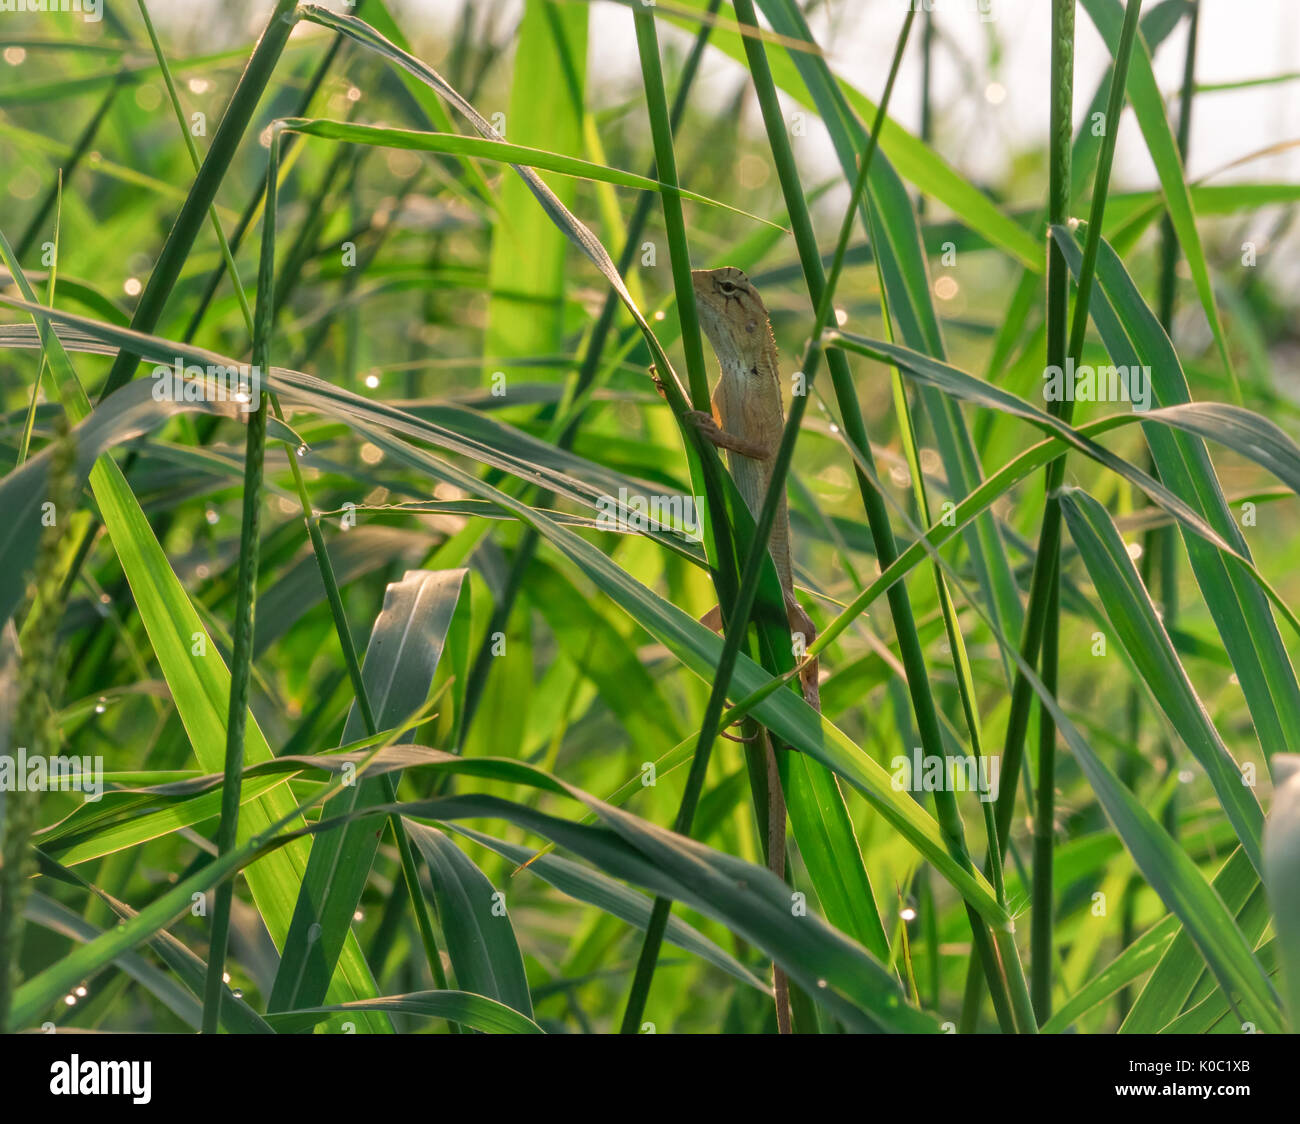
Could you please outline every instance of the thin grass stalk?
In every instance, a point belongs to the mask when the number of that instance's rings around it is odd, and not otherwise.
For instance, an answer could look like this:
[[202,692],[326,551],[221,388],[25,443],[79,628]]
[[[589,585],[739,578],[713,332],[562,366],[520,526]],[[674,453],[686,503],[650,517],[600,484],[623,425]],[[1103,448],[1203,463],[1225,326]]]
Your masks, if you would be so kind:
[[[932,68],[934,35],[933,10],[928,8],[924,12],[921,45],[922,64],[921,79],[920,126],[919,135],[922,141],[928,145],[932,142],[933,130]],[[916,207],[918,218],[923,218],[926,210],[926,195],[922,192],[918,192]]]
[[[1170,526],[1153,528],[1145,545],[1144,561],[1149,556],[1158,570],[1163,625],[1171,634],[1176,627],[1178,614],[1178,536],[1176,527]],[[1180,157],[1185,167],[1189,148],[1192,108],[1196,91],[1195,70],[1199,23],[1200,0],[1192,0],[1185,53],[1179,116],[1176,138]],[[1166,334],[1172,339],[1176,294],[1178,239],[1167,210],[1161,223],[1161,253],[1158,318]],[[1178,830],[1178,795],[1176,789],[1165,806],[1162,819],[1167,830],[1176,838]],[[1174,752],[1166,739],[1164,743],[1164,757],[1170,769],[1174,766]],[[1147,455],[1152,474],[1159,475],[1148,448]]]
[[[267,423],[267,397],[259,385],[254,390],[259,400],[248,421],[247,429],[236,613],[234,625],[224,778],[217,842],[218,855],[224,857],[236,849],[248,703],[248,689],[253,653],[254,613],[260,539],[260,516]],[[274,188],[278,154],[278,133],[273,135],[267,166],[267,200],[263,215],[263,231],[252,352],[254,372],[269,371],[273,308],[276,195]],[[221,882],[215,890],[201,1032],[209,1034],[218,1032],[224,985],[223,978],[234,884],[232,878]]]
[[[26,628],[26,651],[10,653],[18,665],[17,698],[10,731],[14,744],[25,746],[32,757],[53,758],[59,751],[61,736],[56,706],[62,692],[57,632],[65,603],[59,577],[60,552],[63,536],[74,512],[78,494],[75,469],[75,451],[66,414],[60,413],[55,422],[55,449],[49,469],[47,492],[55,514],[55,522],[43,529],[32,575],[33,600],[29,621],[37,618],[40,627]],[[0,1034],[19,1029],[10,1025],[13,999],[18,986],[25,911],[36,863],[31,839],[37,827],[40,794],[16,786],[0,795]],[[17,646],[17,631],[10,626],[6,640]]]
[[[1033,856],[1031,898],[1031,995],[1038,1021],[1045,1022],[1050,1013],[1052,927],[1054,759],[1055,731],[1045,708],[1040,708],[1039,758],[1033,831]],[[1051,85],[1053,90],[1050,131],[1048,226],[1065,223],[1069,216],[1072,125],[1075,0],[1054,0],[1051,30]],[[1054,467],[1062,458],[1046,469],[1046,507],[1035,560],[1034,579],[1042,573],[1041,584],[1032,582],[1027,627],[1036,626],[1036,639],[1021,648],[1026,664],[1036,666],[1045,644],[1055,644],[1059,622],[1059,589],[1056,578],[1062,518],[1052,493],[1061,481]],[[1046,364],[1065,370],[1068,345],[1067,331],[1070,273],[1060,248],[1049,237],[1046,298]],[[1020,733],[1017,746],[1007,745],[1003,766],[1011,775],[1010,791],[1014,792],[1025,738]],[[1073,411],[1069,394],[1049,404],[1049,411],[1068,420]],[[1023,687],[1026,697],[1024,720],[1028,719],[1029,683],[1023,674],[1017,676],[1013,693]],[[1123,91],[1117,66],[1111,89]],[[1115,134],[1117,119],[1107,118],[1107,134]],[[1044,656],[1043,667],[1056,668],[1055,656]]]
[[[1063,335],[1068,308],[1069,270],[1053,240],[1048,259],[1047,363],[1066,369],[1067,361],[1078,364],[1087,330],[1089,301],[1120,117],[1122,113],[1128,67],[1139,24],[1141,0],[1129,0],[1107,103],[1107,128],[1099,157],[1088,227],[1068,342]],[[1040,1022],[1050,1017],[1052,955],[1052,891],[1055,725],[1047,708],[1041,708],[1039,779],[1034,819],[1034,860],[1031,905],[1031,992]],[[1046,641],[1053,651],[1042,659],[1048,689],[1055,693],[1059,628],[1059,559],[1062,511],[1054,494],[1064,479],[1065,457],[1051,461],[1046,471],[1047,502],[1034,567],[1026,629],[1031,638],[1035,619],[1041,620],[1039,647]],[[1068,217],[1070,178],[1074,0],[1060,0],[1054,10],[1053,55],[1054,116],[1049,225],[1057,225]],[[1023,746],[1022,732],[1013,769],[1007,752],[1003,769],[1011,769],[1010,795],[1014,799],[1016,775]],[[1068,424],[1073,414],[1073,396],[1064,395],[1054,411]],[[1026,663],[1032,666],[1040,654],[1027,644],[1021,649]],[[1016,677],[1016,690],[1030,688],[1023,674]]]
[[[822,354],[821,333],[832,310],[835,287],[841,273],[858,203],[866,188],[867,177],[915,10],[909,11],[899,37],[878,116],[867,144],[839,233],[830,272],[818,295],[814,320],[801,367],[809,393],[794,396],[774,461],[772,473],[741,575],[740,591],[726,618],[723,645],[675,826],[677,833],[688,835],[707,773],[708,764],[740,646],[746,634],[761,571],[798,434]],[[623,1024],[624,1034],[635,1030],[644,1009],[671,903],[665,898],[656,898],[645,936]],[[689,316],[695,330],[693,296],[685,300],[691,311],[681,310],[684,332]],[[753,25],[752,4],[745,13],[736,3],[738,18]],[[644,20],[653,32],[652,18],[638,12],[638,33]],[[665,168],[660,164],[660,176],[668,182]],[[746,39],[747,49],[754,40]]]

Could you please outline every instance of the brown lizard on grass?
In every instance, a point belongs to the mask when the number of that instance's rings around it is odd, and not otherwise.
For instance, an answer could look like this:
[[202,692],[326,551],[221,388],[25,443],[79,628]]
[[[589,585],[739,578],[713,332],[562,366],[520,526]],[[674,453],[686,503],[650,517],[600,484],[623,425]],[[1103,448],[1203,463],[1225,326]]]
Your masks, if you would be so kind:
[[[713,412],[692,411],[686,416],[714,445],[726,449],[732,477],[749,510],[757,521],[771,477],[772,464],[782,437],[784,418],[777,351],[766,308],[758,293],[742,271],[733,267],[692,271],[693,287],[700,323],[720,363],[720,376],[712,395]],[[799,653],[816,638],[813,623],[794,595],[787,502],[783,489],[768,545],[780,581],[789,623]],[[779,877],[784,877],[786,808],[771,740],[764,734],[768,781],[768,866]],[[779,1030],[790,1032],[788,984],[780,969],[774,971]],[[820,712],[817,662],[813,661],[802,672],[801,685],[805,700]]]

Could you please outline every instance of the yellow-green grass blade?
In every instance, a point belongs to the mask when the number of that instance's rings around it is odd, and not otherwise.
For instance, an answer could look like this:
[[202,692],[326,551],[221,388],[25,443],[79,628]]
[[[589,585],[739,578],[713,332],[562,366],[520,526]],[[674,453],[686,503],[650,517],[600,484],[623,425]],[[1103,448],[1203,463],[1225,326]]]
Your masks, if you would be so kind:
[[[560,173],[565,176],[647,191],[675,190],[658,180],[565,154],[509,142],[459,134],[406,130],[325,119],[287,118],[280,121],[284,131],[377,147],[463,155]],[[779,225],[732,205],[686,189],[675,189],[684,199],[731,212],[742,217],[780,229]],[[518,276],[503,275],[490,282],[494,292],[515,293],[520,292]],[[501,350],[509,341],[495,337],[484,347],[504,360],[513,357],[511,352]],[[524,355],[546,354],[540,346]]]
[[[118,465],[108,457],[101,457],[90,471],[90,485],[159,664],[201,767],[214,773],[224,766],[226,711],[230,689],[230,673],[174,571]],[[306,846],[299,843],[247,870],[246,879],[273,940],[282,947],[306,859]],[[93,408],[63,348],[52,331],[43,331],[46,351],[64,406],[73,422],[84,420]],[[330,991],[339,999],[357,998],[374,992],[374,984],[354,937],[349,942]],[[246,810],[240,824],[240,839],[250,839],[292,810],[292,803],[284,790],[272,789]],[[254,763],[274,756],[254,717],[249,715],[245,747],[246,759]],[[19,270],[6,240],[0,235],[0,251],[29,303],[36,297]],[[371,1029],[385,1029],[381,1022]]]
[[1080,488],[1066,488],[1059,497],[1067,523],[1118,641],[1124,646],[1145,683],[1183,741],[1204,770],[1252,865],[1262,874],[1262,835],[1264,816],[1246,776],[1221,739],[1179,659],[1120,536],[1105,508]]
[[[1253,723],[1266,757],[1294,748],[1294,732],[1300,728],[1300,685],[1262,590],[1199,538],[1183,536],[1194,573],[1251,708]],[[1118,255],[1103,241],[1097,258],[1097,285],[1090,313],[1117,368],[1141,369],[1155,407],[1175,406],[1191,402],[1190,390],[1171,342],[1142,298]],[[1143,428],[1163,484],[1197,511],[1245,559],[1251,558],[1246,540],[1230,510],[1206,448],[1196,436],[1146,424]],[[1294,487],[1300,482],[1287,469],[1289,439],[1262,419],[1224,413],[1222,423],[1206,434],[1232,447],[1257,446],[1253,458],[1262,463],[1261,453],[1275,463],[1267,466]],[[1078,268],[1079,252],[1071,232],[1059,228],[1052,232],[1073,270]]]

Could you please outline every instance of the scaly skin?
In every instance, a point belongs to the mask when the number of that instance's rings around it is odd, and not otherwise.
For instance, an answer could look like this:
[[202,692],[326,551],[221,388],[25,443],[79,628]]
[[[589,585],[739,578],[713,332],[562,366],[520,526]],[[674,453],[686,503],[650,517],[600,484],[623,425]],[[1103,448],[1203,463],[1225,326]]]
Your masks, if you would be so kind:
[[[783,433],[784,419],[777,352],[766,307],[744,273],[732,266],[692,272],[692,280],[700,321],[718,359],[721,372],[712,396],[713,415],[693,410],[687,417],[716,445],[727,450],[730,472],[744,501],[757,521],[772,474],[772,464]],[[787,500],[782,490],[768,546],[781,584],[792,634],[802,634],[805,646],[815,638],[815,628],[794,595]],[[786,808],[771,740],[765,736],[769,795],[768,818],[768,867],[780,877],[784,876]],[[783,972],[774,968],[778,1026],[782,1033],[790,1033],[788,983]],[[820,712],[817,670],[815,662],[801,678],[805,700]]]

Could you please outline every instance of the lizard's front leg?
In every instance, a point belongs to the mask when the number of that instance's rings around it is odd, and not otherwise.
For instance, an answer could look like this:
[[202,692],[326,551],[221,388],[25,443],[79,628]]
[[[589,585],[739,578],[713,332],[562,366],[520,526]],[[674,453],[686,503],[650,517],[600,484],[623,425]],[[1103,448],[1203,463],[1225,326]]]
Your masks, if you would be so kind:
[[684,416],[686,420],[697,427],[703,436],[716,446],[723,448],[755,460],[768,460],[772,455],[772,450],[766,446],[731,433],[720,426],[714,416],[704,411],[688,411]]

